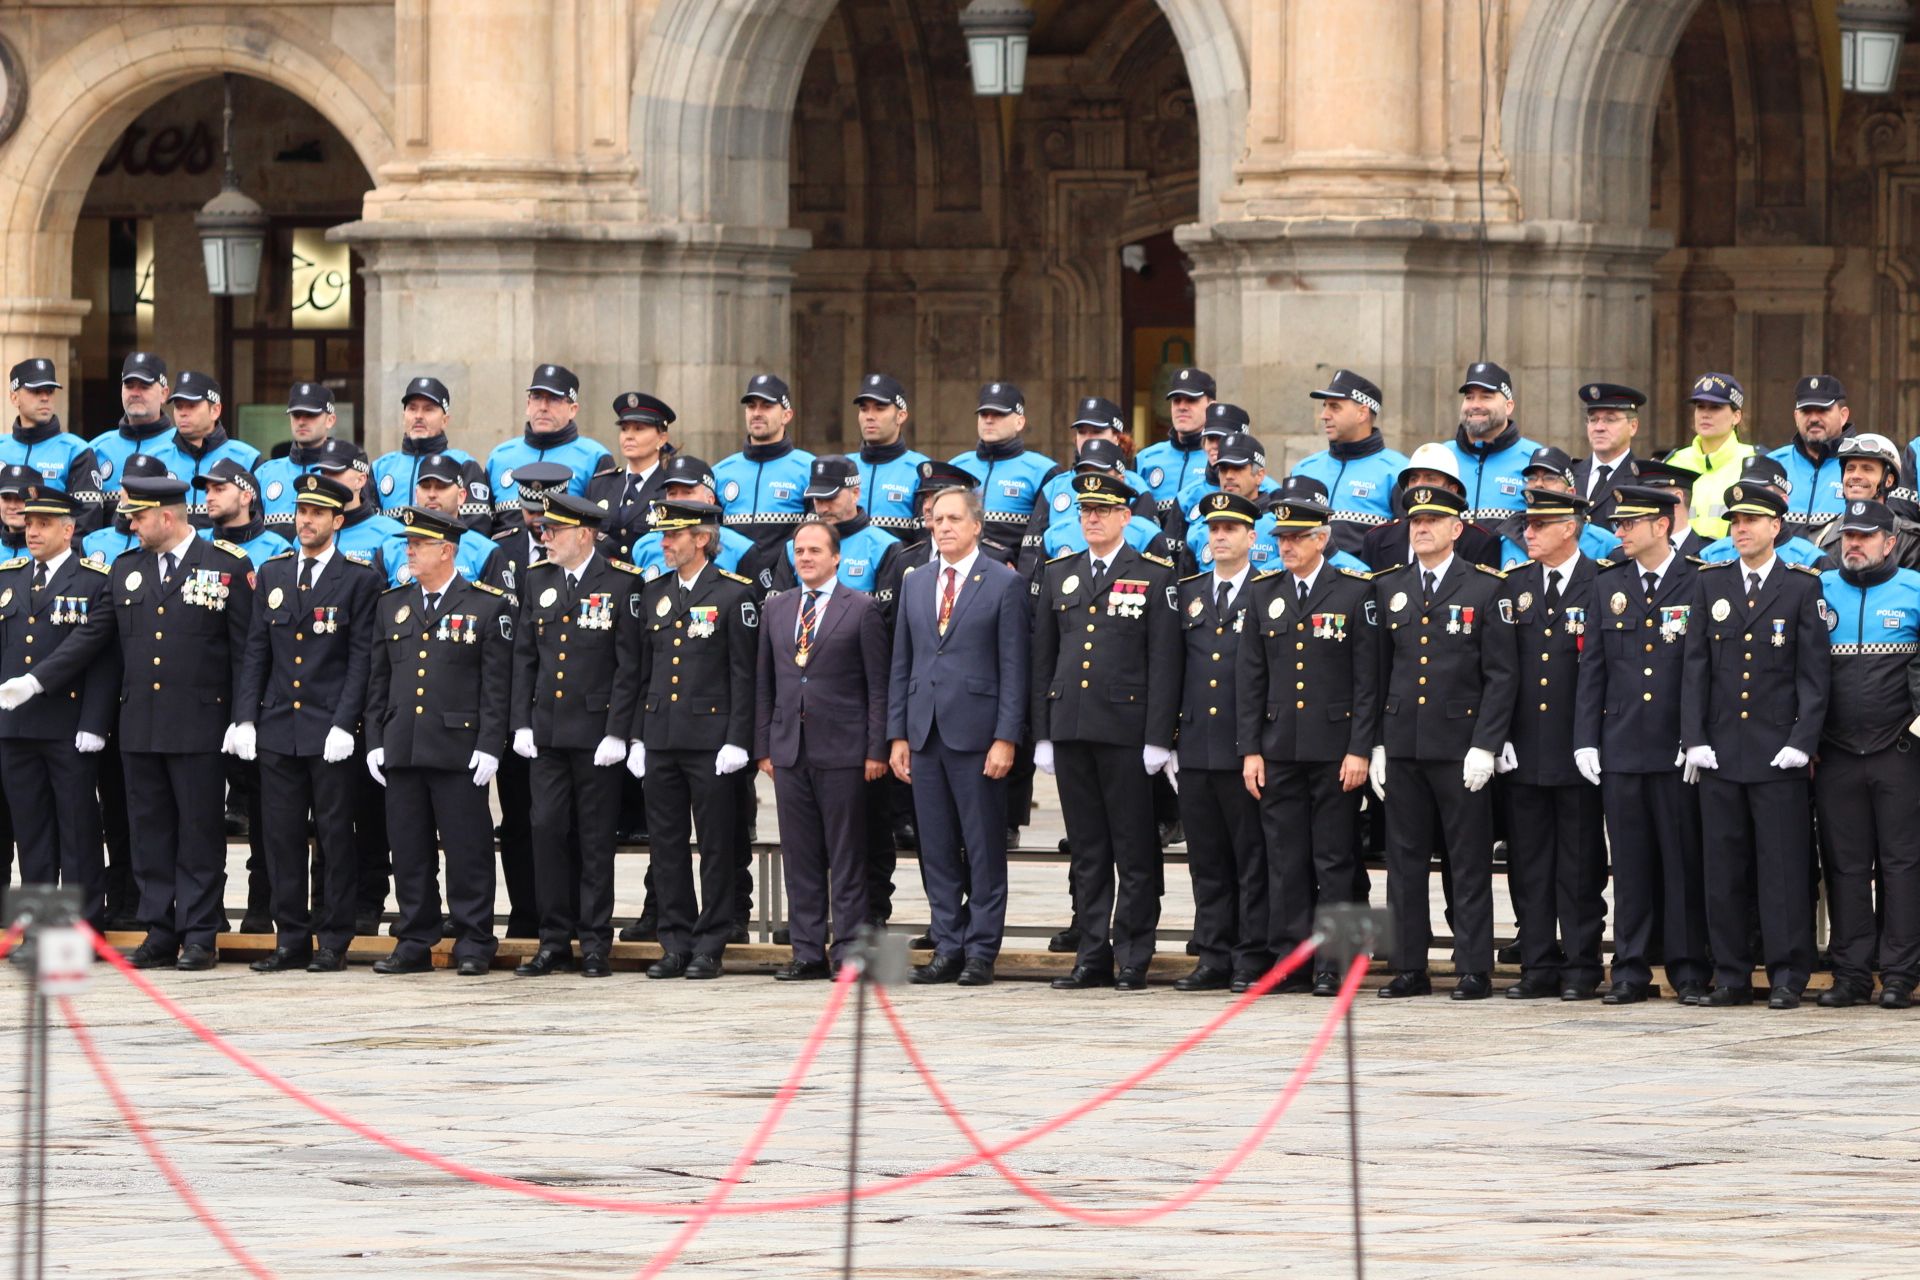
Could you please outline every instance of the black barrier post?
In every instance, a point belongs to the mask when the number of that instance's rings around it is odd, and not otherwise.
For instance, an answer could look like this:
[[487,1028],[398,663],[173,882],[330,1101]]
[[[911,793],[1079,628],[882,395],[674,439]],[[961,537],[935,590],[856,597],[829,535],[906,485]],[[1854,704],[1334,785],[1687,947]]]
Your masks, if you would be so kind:
[[[1391,936],[1391,914],[1387,908],[1372,908],[1364,904],[1332,904],[1318,910],[1316,930],[1324,939],[1319,950],[1344,978],[1357,958],[1374,956],[1378,942]],[[1353,1005],[1349,1006],[1343,1021],[1346,1065],[1346,1084],[1349,1120],[1349,1149],[1355,1280],[1365,1280],[1359,1147],[1359,1122],[1355,1066]]]
[[869,985],[894,986],[905,979],[907,972],[906,937],[864,924],[844,963],[856,967],[855,1018],[847,1165],[847,1195],[844,1218],[842,1280],[853,1280],[854,1259],[859,1140],[864,1054],[865,1019]]
[[[23,1084],[19,1126],[15,1267],[16,1280],[38,1280],[43,1275],[46,1184],[48,1026],[46,968],[42,954],[48,929],[71,931],[81,912],[79,889],[27,884],[8,891],[4,910],[9,927],[21,929],[10,959],[27,972],[26,1001],[22,1029]],[[71,967],[70,955],[62,962]]]

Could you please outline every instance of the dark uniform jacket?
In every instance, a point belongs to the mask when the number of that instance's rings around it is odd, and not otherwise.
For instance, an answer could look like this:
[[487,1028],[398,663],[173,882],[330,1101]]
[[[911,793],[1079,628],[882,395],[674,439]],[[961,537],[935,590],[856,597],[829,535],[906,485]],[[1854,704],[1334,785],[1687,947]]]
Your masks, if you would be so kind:
[[1245,632],[1239,646],[1237,734],[1240,752],[1288,763],[1338,761],[1348,754],[1367,757],[1379,734],[1379,633],[1370,577],[1322,563],[1304,609],[1298,603],[1295,577],[1286,570],[1260,575],[1246,587]]
[[365,716],[369,748],[385,748],[385,767],[465,770],[474,751],[500,758],[507,739],[516,604],[513,597],[495,587],[469,582],[455,574],[446,585],[433,615],[426,614],[421,586],[414,582],[388,590],[377,599],[377,622]]
[[238,695],[241,664],[251,619],[254,570],[244,553],[232,544],[195,537],[183,546],[172,580],[162,588],[158,553],[140,548],[119,556],[110,569],[109,608],[94,609],[86,622],[34,673],[47,690],[70,685],[97,656],[119,641],[123,671],[118,729],[121,750],[129,752],[214,753],[220,750]]
[[1216,577],[1211,571],[1186,577],[1179,583],[1177,615],[1183,638],[1183,686],[1176,743],[1182,768],[1239,771],[1242,763],[1238,742],[1238,652],[1258,642],[1247,633],[1250,619],[1248,604],[1257,576],[1250,570],[1223,616],[1218,609]]
[[1577,554],[1564,566],[1562,595],[1557,608],[1548,608],[1545,566],[1532,560],[1507,571],[1507,590],[1513,601],[1518,655],[1518,688],[1510,737],[1518,764],[1506,777],[1523,785],[1559,787],[1585,784],[1573,763],[1575,710],[1581,648],[1588,642],[1588,604],[1597,567],[1593,559]]
[[[77,541],[73,551],[38,593],[31,589],[36,562],[29,556],[0,563],[0,679],[42,674],[47,658],[96,614],[108,610],[109,574],[104,567],[80,558]],[[117,649],[109,647],[72,678],[57,686],[42,678],[44,693],[11,711],[0,711],[0,738],[69,741],[82,731],[104,738],[113,731],[118,710],[118,688],[122,672]]]
[[603,468],[590,478],[585,495],[588,500],[602,505],[610,513],[602,528],[603,546],[621,561],[630,560],[634,543],[651,531],[648,519],[651,503],[663,494],[666,464],[671,458],[671,450],[662,450],[652,472],[629,493],[629,479],[625,461],[619,458],[609,458]]
[[1815,754],[1826,713],[1830,678],[1829,639],[1819,573],[1777,558],[1749,604],[1744,563],[1738,560],[1706,565],[1698,573],[1699,605],[1684,647],[1685,678],[1682,688],[1682,745],[1711,745],[1717,759],[1716,777],[1729,782],[1752,783],[1810,776],[1807,767],[1788,771],[1770,765],[1783,746],[1797,748],[1810,759]]
[[1586,607],[1586,634],[1577,678],[1574,749],[1597,748],[1605,771],[1629,773],[1658,773],[1678,770],[1676,757],[1681,748],[1680,716],[1685,635],[1698,618],[1698,562],[1676,555],[1667,567],[1650,606],[1645,603],[1643,569],[1631,558],[1597,570]]
[[1515,698],[1517,660],[1510,602],[1502,573],[1465,560],[1457,551],[1437,585],[1433,599],[1423,603],[1421,572],[1418,562],[1375,576],[1372,583],[1380,635],[1381,740],[1389,757],[1428,761],[1463,760],[1469,748],[1499,753],[1508,738]]
[[759,619],[753,583],[708,564],[701,568],[685,604],[680,603],[680,575],[670,570],[642,587],[641,615],[647,631],[641,654],[641,702],[627,737],[641,739],[649,750],[716,750],[727,744],[749,751],[753,745],[755,669]]
[[645,629],[641,600],[643,580],[636,568],[596,552],[582,568],[576,588],[569,590],[564,568],[548,560],[537,561],[522,577],[525,592],[515,644],[510,729],[531,728],[537,747],[592,751],[605,736],[627,741],[639,690],[642,645]]
[[1031,699],[1030,711],[1035,739],[1173,747],[1180,708],[1182,648],[1176,603],[1177,589],[1171,562],[1143,555],[1124,545],[1112,557],[1101,584],[1093,583],[1089,555],[1082,550],[1049,561],[1034,585]]
[[254,721],[258,747],[282,755],[309,757],[321,755],[330,728],[356,733],[366,701],[375,623],[375,603],[385,582],[367,558],[337,548],[304,593],[298,588],[299,551],[268,558],[259,571],[252,625],[243,663],[235,716],[238,722]]
[[519,598],[521,577],[530,565],[544,557],[544,550],[516,511],[507,527],[491,535],[496,547],[496,558],[489,562],[487,574],[493,583]]

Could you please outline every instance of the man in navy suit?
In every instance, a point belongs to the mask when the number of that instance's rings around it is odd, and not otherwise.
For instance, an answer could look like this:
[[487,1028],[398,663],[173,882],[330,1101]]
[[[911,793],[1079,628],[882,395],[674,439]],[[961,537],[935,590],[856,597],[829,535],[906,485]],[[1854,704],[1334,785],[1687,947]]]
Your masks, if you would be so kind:
[[897,605],[887,725],[894,774],[913,785],[921,845],[920,867],[932,914],[933,960],[915,970],[915,983],[990,984],[1002,939],[1007,895],[1006,848],[1008,777],[1025,725],[1030,637],[1025,579],[979,553],[984,508],[973,490],[952,490],[935,497],[928,514],[938,558],[906,574]]

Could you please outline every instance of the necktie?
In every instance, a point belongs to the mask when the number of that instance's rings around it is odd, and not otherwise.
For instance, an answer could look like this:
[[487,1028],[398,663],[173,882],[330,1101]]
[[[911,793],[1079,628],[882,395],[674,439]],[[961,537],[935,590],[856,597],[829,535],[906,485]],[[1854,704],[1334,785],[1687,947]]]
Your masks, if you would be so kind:
[[625,490],[622,497],[620,505],[624,506],[630,504],[636,497],[640,478],[629,471],[627,476]]
[[944,635],[948,627],[957,589],[957,571],[949,565],[944,571],[944,585],[939,605],[938,624],[939,635]]
[[1652,571],[1646,571],[1643,575],[1645,590],[1645,596],[1647,603],[1651,604],[1658,584],[1658,575]]
[[1614,468],[1609,464],[1601,464],[1594,467],[1594,483],[1589,495],[1606,493],[1611,474]]
[[1310,587],[1308,580],[1296,578],[1296,587],[1297,602],[1303,607],[1305,606],[1309,595]]
[[32,587],[35,592],[41,590],[47,585],[47,572],[44,562],[37,562]]
[[578,584],[578,576],[569,571],[566,575],[567,589],[570,598],[577,594]]
[[1437,580],[1436,575],[1431,571],[1427,571],[1422,574],[1425,598],[1430,601],[1436,592]]
[[1096,556],[1092,560],[1092,567],[1091,582],[1097,587],[1103,576],[1106,569],[1105,561]]
[[799,633],[797,639],[798,659],[803,666],[811,648],[818,617],[820,590],[810,590],[805,593],[799,616]]
[[441,592],[427,592],[425,595],[425,611],[426,615],[430,616],[436,611],[438,601],[441,595]]
[[299,590],[306,591],[312,587],[315,560],[311,557],[302,557],[301,562],[298,583]]
[[1761,580],[1759,573],[1750,571],[1748,575],[1748,587],[1749,605],[1752,605],[1759,592]]
[[1227,581],[1222,581],[1217,584],[1216,603],[1216,616],[1223,619],[1227,613],[1232,591],[1231,583]]
[[161,580],[163,587],[169,584],[174,573],[176,558],[174,552],[166,552],[161,558]]
[[1545,594],[1545,603],[1550,614],[1557,613],[1562,597],[1559,570],[1550,570],[1547,575],[1547,588]]

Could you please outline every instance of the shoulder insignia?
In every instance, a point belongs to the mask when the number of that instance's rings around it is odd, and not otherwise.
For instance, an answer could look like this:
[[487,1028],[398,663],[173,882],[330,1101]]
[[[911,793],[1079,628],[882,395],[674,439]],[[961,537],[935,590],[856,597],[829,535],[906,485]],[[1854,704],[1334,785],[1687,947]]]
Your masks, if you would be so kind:
[[211,544],[238,558],[247,559],[247,554],[242,548],[231,542],[221,539],[213,539]]
[[1503,580],[1507,577],[1507,573],[1499,569],[1475,562],[1474,566],[1477,570],[1501,580]]
[[92,559],[86,558],[77,558],[80,566],[105,575],[109,574],[110,570],[108,566]]
[[1082,553],[1071,550],[1066,550],[1050,558],[1048,563],[1053,563],[1071,558]]
[[736,583],[750,587],[754,585],[753,580],[725,570],[717,570],[720,576]]
[[612,567],[621,572],[638,576],[644,576],[642,570],[631,564],[620,560],[610,558],[609,562]]
[[411,590],[418,591],[419,589],[416,583],[409,581],[409,582],[387,588],[380,593],[383,595]]
[[1602,570],[1608,569],[1614,567],[1615,562],[1608,558],[1603,557],[1595,560],[1597,569]]
[[1698,557],[1688,556],[1687,561],[1701,569],[1723,569],[1738,563],[1737,559],[1733,560],[1707,561]]
[[1795,563],[1788,566],[1791,569],[1796,570],[1816,578],[1820,577],[1821,571],[1812,565],[1800,563]]
[[1276,569],[1259,572],[1250,579],[1251,583],[1274,578],[1279,576],[1282,570]]
[[[1196,581],[1207,576],[1210,571],[1203,571],[1179,579],[1180,584]],[[1257,575],[1252,581],[1258,581],[1260,577],[1265,575]]]
[[1507,567],[1503,572],[1510,573],[1530,566],[1536,562],[1531,558]]
[[524,526],[510,526],[491,535],[492,539],[496,541],[506,540],[515,534],[523,531]]
[[552,562],[543,556],[529,563],[525,568],[530,571],[535,568],[551,566]]
[[470,585],[476,589],[495,596],[506,598],[511,598],[505,590],[483,582],[471,581]]
[[264,563],[269,563],[292,558],[297,554],[291,549],[268,557]]
[[1338,570],[1342,575],[1358,580],[1370,582],[1375,575],[1371,572],[1355,570],[1342,567]]
[[1175,567],[1172,560],[1153,553],[1143,551],[1139,553],[1142,558],[1170,569]]
[[22,556],[7,561],[0,565],[0,570],[8,570],[23,567],[29,563],[31,557],[27,556]]
[[370,556],[363,552],[341,550],[341,556],[347,561],[367,567],[372,568],[372,560]]

